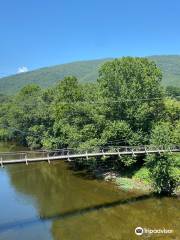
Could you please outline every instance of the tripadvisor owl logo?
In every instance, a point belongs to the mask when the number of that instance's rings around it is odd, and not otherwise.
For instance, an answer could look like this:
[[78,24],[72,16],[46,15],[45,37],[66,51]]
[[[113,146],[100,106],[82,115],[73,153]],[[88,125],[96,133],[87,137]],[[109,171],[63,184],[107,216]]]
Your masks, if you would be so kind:
[[138,235],[142,235],[143,233],[143,228],[141,227],[136,227],[135,230],[135,234]]

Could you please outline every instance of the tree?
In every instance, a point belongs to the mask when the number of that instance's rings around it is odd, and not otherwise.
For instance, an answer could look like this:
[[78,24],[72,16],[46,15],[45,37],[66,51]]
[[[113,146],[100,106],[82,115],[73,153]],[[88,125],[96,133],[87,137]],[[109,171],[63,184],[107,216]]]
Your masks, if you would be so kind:
[[[177,169],[179,163],[177,161],[175,156],[169,153],[164,153],[162,154],[158,154],[152,155],[147,157],[146,162],[147,167],[148,167],[153,184],[154,188],[154,190],[160,194],[171,195],[179,184],[179,177],[176,173],[176,167]],[[180,140],[180,125],[178,121],[174,126],[169,122],[159,122],[153,127],[151,135],[151,144],[155,145],[158,147],[162,147],[162,146],[167,149],[166,150],[175,144],[179,144]]]
[[[6,133],[11,140],[15,140],[22,144],[27,145],[32,148],[42,148],[42,142],[43,136],[49,129],[52,124],[51,114],[49,112],[49,106],[51,102],[51,96],[50,91],[47,90],[43,91],[38,85],[32,84],[26,86],[14,97],[8,103],[4,103],[2,111],[0,111],[0,122],[4,125],[7,130]],[[4,131],[1,130],[1,135],[3,134],[5,135]]]
[[174,157],[170,154],[166,154],[160,154],[152,155],[147,158],[147,166],[150,172],[150,176],[152,180],[154,188],[154,189],[158,194],[167,195],[171,195],[175,190],[179,183],[179,178],[178,176],[174,174],[175,164]]
[[131,129],[129,124],[125,121],[108,121],[107,120],[106,125],[101,135],[101,141],[103,144],[107,144],[107,145],[112,143],[115,144],[125,146],[131,145],[135,145],[137,143],[136,140],[138,141],[138,136],[135,136],[135,134]]
[[180,140],[180,121],[177,121],[173,124],[167,121],[166,122],[162,121],[159,122],[155,124],[154,125],[152,129],[150,143],[156,146],[167,148],[172,146],[173,145],[179,144]]
[[96,141],[92,141],[90,140],[98,138],[103,128],[105,120],[103,115],[101,112],[101,107],[97,104],[92,102],[97,100],[97,86],[94,84],[80,84],[76,78],[71,76],[72,77],[67,77],[59,83],[56,92],[56,96],[52,105],[54,121],[53,130],[53,136],[51,137],[51,142],[54,143],[56,148],[65,147],[75,147],[81,148],[85,145],[90,148]]
[[172,123],[172,125],[175,121],[179,120],[180,114],[180,102],[174,99],[170,98],[166,98],[164,102],[164,107],[165,105],[164,111],[160,114],[162,114],[162,119],[163,119]]
[[176,98],[178,100],[180,100],[180,87],[171,86],[167,86],[166,91],[167,95],[171,97]]
[[162,74],[159,68],[155,64],[155,63],[145,58],[137,58],[125,57],[121,59],[116,59],[112,61],[105,63],[100,69],[98,81],[104,101],[107,103],[106,110],[106,114],[108,119],[124,120],[130,123],[132,129],[136,131],[141,129],[146,132],[150,131],[154,120],[158,119],[160,113],[164,107],[163,102],[164,93],[160,84],[162,79]]
[[[27,145],[31,148],[45,148],[52,149],[59,148],[96,149],[101,149],[109,144],[116,145],[133,145],[152,144],[168,148],[175,144],[179,144],[180,140],[180,127],[179,118],[180,110],[178,101],[169,97],[167,98],[161,85],[162,73],[155,63],[145,58],[136,58],[126,57],[121,59],[117,59],[104,63],[100,69],[97,83],[91,83],[85,84],[79,83],[77,78],[73,76],[66,77],[55,86],[45,90],[34,84],[26,86],[15,96],[9,99],[5,100],[4,96],[0,96],[1,103],[0,110],[0,124],[6,125],[8,130],[4,131],[0,126],[0,138],[12,139]],[[155,159],[149,160],[149,166],[153,166],[157,165],[158,170],[150,167],[153,177],[157,176],[164,182],[160,165],[161,161],[159,156],[154,156]],[[162,161],[164,165],[161,167],[165,169],[164,179],[171,176],[170,171],[172,165],[169,156],[164,156]],[[128,158],[122,158],[123,164],[126,166],[132,165],[136,159]]]

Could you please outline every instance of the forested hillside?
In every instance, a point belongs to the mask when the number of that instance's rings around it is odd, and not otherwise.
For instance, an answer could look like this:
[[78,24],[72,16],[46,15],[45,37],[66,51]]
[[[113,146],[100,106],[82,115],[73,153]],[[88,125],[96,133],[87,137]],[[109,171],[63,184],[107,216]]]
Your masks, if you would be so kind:
[[153,60],[162,71],[163,73],[163,84],[167,86],[175,86],[180,87],[180,56],[178,55],[164,55],[162,56],[152,56],[148,58],[152,60]]
[[47,67],[24,73],[18,74],[11,76],[3,78],[0,78],[0,93],[9,94],[13,94],[17,92],[23,87],[28,84],[34,83],[44,88],[55,85],[58,81],[63,79],[66,76],[72,75],[76,77],[82,82],[91,82],[96,80],[98,75],[98,69],[104,62],[108,60],[109,59],[103,59],[99,60],[85,61],[76,62],[49,67]]
[[[43,68],[32,71],[11,76],[0,79],[0,93],[9,94],[13,94],[19,91],[23,87],[28,84],[34,83],[39,85],[41,87],[47,87],[52,86],[60,80],[62,80],[65,76],[72,75],[78,78],[80,82],[92,82],[96,81],[98,74],[98,70],[101,65],[109,59],[101,59],[99,60],[85,61],[69,63],[67,64],[63,64],[55,66]],[[152,60],[162,69],[163,75],[163,79],[162,84],[166,86],[170,85],[171,86],[175,86],[180,87],[180,56],[170,55],[165,56],[153,56],[148,58]]]

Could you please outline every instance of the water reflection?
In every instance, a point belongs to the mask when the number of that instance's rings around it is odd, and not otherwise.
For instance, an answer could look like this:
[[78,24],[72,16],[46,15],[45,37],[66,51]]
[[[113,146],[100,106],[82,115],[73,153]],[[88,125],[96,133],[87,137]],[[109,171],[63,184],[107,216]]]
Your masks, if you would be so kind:
[[0,232],[6,231],[14,228],[16,229],[18,228],[27,227],[31,225],[40,223],[42,222],[58,220],[74,217],[78,217],[80,215],[86,214],[94,211],[98,211],[104,209],[111,208],[120,205],[124,204],[128,204],[146,199],[151,198],[151,195],[141,195],[143,196],[133,197],[129,199],[122,200],[118,200],[113,202],[96,205],[89,207],[78,209],[71,211],[63,212],[60,214],[58,214],[50,216],[41,216],[37,218],[33,218],[18,220],[13,222],[9,222],[4,224],[0,224]]
[[[136,193],[128,193],[117,190],[113,185],[100,181],[83,178],[68,168],[68,164],[61,162],[56,162],[55,164],[41,163],[31,164],[28,166],[22,164],[9,166],[4,170],[0,170],[0,180],[4,174],[8,174],[3,181],[9,183],[3,185],[0,194],[4,194],[4,196],[8,196],[10,199],[1,198],[4,203],[0,206],[1,216],[5,216],[7,212],[8,201],[11,201],[12,207],[19,209],[13,213],[20,212],[16,216],[10,217],[10,212],[8,221],[4,221],[0,216],[0,239],[17,239],[52,239],[57,240],[61,239],[70,240],[110,239],[121,240],[138,239],[134,233],[135,227],[140,226],[150,228],[165,228],[176,230],[171,236],[163,236],[163,239],[178,239],[180,226],[179,221],[179,216],[180,204],[177,198],[157,198],[150,196],[140,196]],[[7,188],[11,188],[15,195],[9,196],[3,186]],[[3,225],[4,222],[9,223]],[[11,231],[3,231],[9,229]],[[27,212],[30,210],[31,214]],[[153,237],[152,239],[158,239]]]

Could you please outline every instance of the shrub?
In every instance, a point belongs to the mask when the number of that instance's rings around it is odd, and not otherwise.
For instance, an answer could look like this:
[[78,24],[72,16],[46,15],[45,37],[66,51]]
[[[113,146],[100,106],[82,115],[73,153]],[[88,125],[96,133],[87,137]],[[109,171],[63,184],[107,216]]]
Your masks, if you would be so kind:
[[148,184],[151,183],[150,175],[149,171],[147,167],[143,167],[141,168],[134,174],[133,179],[142,181],[143,182]]
[[155,191],[160,194],[167,195],[171,195],[175,190],[178,185],[178,179],[176,175],[177,174],[174,174],[175,163],[174,159],[172,155],[167,153],[165,154],[160,154],[152,155],[147,157],[147,164],[146,164],[148,168],[150,173],[150,177],[152,181],[154,188]]

